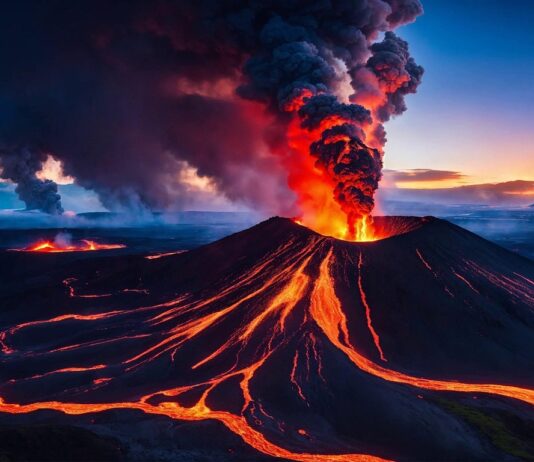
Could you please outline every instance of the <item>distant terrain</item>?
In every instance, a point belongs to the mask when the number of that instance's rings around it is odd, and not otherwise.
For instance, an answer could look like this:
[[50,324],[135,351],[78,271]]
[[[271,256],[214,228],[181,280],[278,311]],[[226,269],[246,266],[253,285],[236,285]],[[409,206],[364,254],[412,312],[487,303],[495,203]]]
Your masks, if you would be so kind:
[[[121,250],[122,254],[150,251],[168,251],[180,249],[190,249],[213,241],[248,227],[260,221],[262,217],[254,214],[242,212],[183,212],[171,214],[158,214],[147,216],[131,217],[106,212],[84,213],[71,217],[52,218],[41,214],[11,212],[0,214],[0,249],[25,246],[39,239],[53,239],[59,233],[67,233],[74,239],[94,239],[112,243],[116,242],[126,244],[128,248]],[[534,208],[504,209],[475,206],[437,206],[424,203],[402,202],[389,202],[384,205],[382,213],[421,216],[433,215],[448,220],[480,235],[506,248],[534,260]]]

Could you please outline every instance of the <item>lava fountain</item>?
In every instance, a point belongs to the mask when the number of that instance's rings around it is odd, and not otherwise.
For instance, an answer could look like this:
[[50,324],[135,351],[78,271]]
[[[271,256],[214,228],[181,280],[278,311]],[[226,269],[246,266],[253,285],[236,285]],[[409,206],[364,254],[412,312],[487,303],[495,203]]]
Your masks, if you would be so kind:
[[285,166],[288,172],[288,184],[296,194],[301,214],[298,221],[321,234],[351,241],[374,241],[381,237],[374,232],[372,213],[375,205],[374,196],[382,176],[383,157],[386,140],[383,124],[393,116],[405,111],[404,95],[415,92],[424,70],[410,57],[407,43],[391,32],[387,32],[383,41],[370,46],[371,57],[364,63],[357,64],[353,73],[353,93],[347,103],[332,89],[324,90],[296,83],[289,96],[279,102],[284,111],[290,114],[290,121],[287,126],[286,139],[290,154],[283,148]]
[[[317,231],[317,228],[313,229],[320,234],[327,237],[332,237],[342,240],[358,242],[373,242],[403,234],[413,231],[422,226],[433,218],[431,217],[419,217],[377,216],[373,217],[369,215],[367,216],[362,216],[356,223],[354,235],[350,238],[347,234],[347,225],[341,222],[330,227],[320,227],[323,233]],[[301,218],[294,218],[293,220],[296,224],[307,227]]]

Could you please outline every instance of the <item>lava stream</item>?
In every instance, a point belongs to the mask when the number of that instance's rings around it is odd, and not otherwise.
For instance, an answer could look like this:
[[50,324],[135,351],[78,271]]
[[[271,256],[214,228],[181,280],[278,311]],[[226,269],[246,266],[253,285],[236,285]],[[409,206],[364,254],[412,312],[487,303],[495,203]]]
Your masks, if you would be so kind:
[[362,279],[363,261],[363,256],[360,251],[358,262],[358,286],[360,294],[361,301],[365,308],[366,318],[368,328],[372,336],[375,345],[379,353],[381,360],[387,362],[387,360],[382,349],[380,342],[380,338],[373,326],[371,318],[371,310],[367,301],[367,297],[363,287]]
[[[117,402],[81,403],[66,401],[45,401],[26,404],[9,403],[0,398],[0,412],[19,414],[48,409],[76,415],[116,409],[136,409],[146,413],[168,416],[173,419],[193,421],[216,419],[258,451],[271,456],[306,462],[378,462],[386,459],[366,454],[339,454],[331,455],[294,452],[274,444],[257,428],[263,425],[260,413],[273,421],[254,392],[253,381],[269,361],[299,333],[303,342],[295,349],[288,367],[288,384],[296,395],[309,407],[303,378],[309,378],[312,361],[316,364],[318,375],[325,383],[320,345],[327,341],[350,360],[360,370],[386,381],[436,391],[491,394],[519,400],[534,405],[534,390],[507,385],[466,383],[422,378],[384,367],[363,356],[353,343],[342,304],[336,293],[332,272],[336,259],[333,241],[322,237],[315,237],[299,250],[291,249],[291,243],[282,246],[247,271],[218,288],[215,295],[193,300],[185,293],[165,303],[129,310],[125,309],[87,315],[69,314],[45,320],[25,322],[0,333],[0,343],[5,354],[12,352],[5,338],[24,328],[68,321],[117,322],[111,326],[123,325],[129,316],[135,316],[133,326],[142,332],[130,332],[122,337],[100,338],[85,343],[63,346],[41,354],[48,354],[85,348],[126,340],[142,339],[143,350],[131,352],[127,349],[129,356],[113,364],[102,364],[86,367],[73,366],[31,376],[36,380],[59,372],[81,373],[118,366],[125,373],[168,354],[169,362],[174,363],[176,354],[189,342],[197,340],[200,335],[207,335],[231,316],[240,317],[242,323],[226,339],[215,347],[213,353],[190,361],[190,370],[211,374],[200,381],[191,380],[174,388],[154,391],[138,399]],[[238,390],[243,402],[240,412],[213,409],[208,405],[211,394],[220,386],[238,377]],[[360,252],[357,268],[358,288],[368,327],[381,359],[385,361],[378,334],[372,325],[371,312],[362,280],[363,256]],[[176,399],[191,391],[202,393],[191,407],[182,406]],[[114,377],[92,378],[86,391],[107,385]],[[220,367],[219,363],[205,367],[207,363],[220,359],[224,355],[236,358],[232,365]],[[295,432],[309,438],[311,433],[303,428]],[[417,250],[417,255],[430,272],[431,267]],[[245,351],[253,351],[252,355],[240,355]],[[315,331],[306,330],[312,324]],[[165,309],[154,314],[154,309]]]
[[361,355],[350,342],[346,318],[342,309],[341,304],[334,291],[333,282],[329,269],[332,261],[332,248],[321,264],[320,273],[312,293],[310,310],[314,319],[333,345],[346,354],[349,359],[360,369],[370,374],[391,382],[402,383],[429,390],[493,394],[515,399],[534,405],[534,390],[512,386],[492,384],[476,384],[448,381],[434,380],[411,376],[394,370],[384,368]]

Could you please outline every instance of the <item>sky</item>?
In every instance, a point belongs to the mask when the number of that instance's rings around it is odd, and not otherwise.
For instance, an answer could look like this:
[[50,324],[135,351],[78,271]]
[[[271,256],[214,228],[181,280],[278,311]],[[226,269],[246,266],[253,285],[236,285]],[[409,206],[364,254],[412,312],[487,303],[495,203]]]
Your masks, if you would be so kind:
[[411,51],[417,62],[425,67],[425,75],[417,93],[407,98],[408,112],[387,124],[388,140],[384,168],[397,170],[412,169],[432,169],[459,172],[462,176],[451,179],[440,186],[470,183],[500,182],[518,179],[534,180],[534,30],[534,0],[423,0],[425,14],[415,22],[400,29],[399,34],[409,42]]
[[[393,186],[399,188],[431,189],[520,180],[534,181],[534,45],[534,0],[422,0],[425,12],[416,22],[399,28],[397,33],[409,42],[410,50],[417,62],[425,68],[425,74],[416,94],[407,96],[408,111],[386,124],[388,143],[385,151],[383,189]],[[75,211],[104,210],[95,194],[74,185],[60,186],[64,208]],[[222,198],[199,194],[199,202],[191,207],[205,209],[235,209],[235,205]],[[0,208],[22,207],[9,184],[0,184]],[[62,177],[56,166],[50,165],[48,177],[63,184],[72,182]],[[514,191],[528,190],[534,201],[534,182],[514,186]],[[186,180],[201,192],[206,189],[193,173]],[[487,195],[485,189],[479,196]]]

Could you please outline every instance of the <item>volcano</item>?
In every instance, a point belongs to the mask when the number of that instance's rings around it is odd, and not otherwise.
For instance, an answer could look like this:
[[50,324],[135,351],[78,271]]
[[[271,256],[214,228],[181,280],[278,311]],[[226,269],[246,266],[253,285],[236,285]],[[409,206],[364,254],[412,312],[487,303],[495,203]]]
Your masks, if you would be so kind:
[[[149,416],[174,422],[189,422],[197,432],[208,432],[210,443],[226,449],[212,456],[206,449],[201,460],[260,460],[274,458],[299,461],[459,460],[523,460],[533,453],[534,355],[531,332],[534,325],[534,263],[450,223],[436,218],[383,217],[374,220],[382,239],[370,242],[349,242],[322,236],[286,218],[273,218],[214,243],[190,251],[157,256],[104,256],[88,260],[68,260],[70,255],[4,254],[1,259],[54,259],[46,276],[34,277],[25,285],[2,288],[2,369],[0,413],[11,418],[23,414],[28,422],[46,410],[57,416],[68,415],[71,425],[106,411],[129,413],[131,421]],[[184,455],[180,460],[200,460]],[[217,423],[207,429],[206,422]]]

